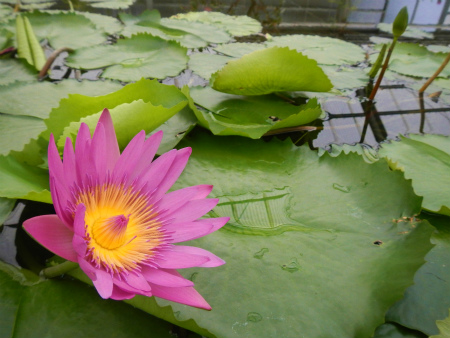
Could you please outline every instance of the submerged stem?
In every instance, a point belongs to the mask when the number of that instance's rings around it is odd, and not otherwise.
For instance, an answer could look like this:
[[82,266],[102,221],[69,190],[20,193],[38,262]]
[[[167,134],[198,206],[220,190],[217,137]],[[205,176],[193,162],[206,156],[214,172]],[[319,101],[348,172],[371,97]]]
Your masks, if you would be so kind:
[[73,262],[69,261],[66,261],[66,262],[53,266],[46,268],[41,271],[41,275],[42,275],[46,278],[52,278],[57,277],[66,273],[78,267],[78,263]]

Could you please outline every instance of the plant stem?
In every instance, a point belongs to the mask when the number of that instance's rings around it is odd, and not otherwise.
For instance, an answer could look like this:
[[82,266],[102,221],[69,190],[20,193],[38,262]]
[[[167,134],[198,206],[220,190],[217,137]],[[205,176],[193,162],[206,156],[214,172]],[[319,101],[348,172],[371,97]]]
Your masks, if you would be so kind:
[[52,278],[57,277],[66,273],[67,272],[76,268],[79,266],[78,263],[68,261],[65,262],[57,265],[49,267],[42,270],[41,273],[45,278]]
[[425,118],[424,94],[425,91],[428,87],[436,78],[448,64],[450,60],[450,54],[449,52],[446,58],[445,58],[443,62],[433,75],[429,78],[419,90],[418,92],[419,94],[419,102],[421,115],[420,128],[418,132],[423,133]]
[[65,47],[55,50],[52,54],[51,54],[44,65],[39,73],[38,78],[39,81],[41,81],[46,75],[49,69],[56,58],[57,56],[63,52],[68,51],[66,52],[71,52],[74,50],[73,49]]

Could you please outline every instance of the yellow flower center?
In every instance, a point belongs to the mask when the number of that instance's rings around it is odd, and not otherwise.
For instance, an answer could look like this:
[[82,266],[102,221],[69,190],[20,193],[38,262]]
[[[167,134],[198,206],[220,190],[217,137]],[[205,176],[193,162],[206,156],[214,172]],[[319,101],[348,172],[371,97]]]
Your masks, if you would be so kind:
[[86,207],[85,221],[86,227],[86,239],[88,243],[88,255],[93,263],[98,267],[102,267],[109,271],[116,273],[138,269],[141,263],[148,263],[155,254],[157,247],[164,243],[164,234],[160,229],[161,225],[158,221],[157,215],[153,210],[148,197],[132,188],[112,183],[104,183],[106,184],[89,187],[80,192],[76,200],[76,205],[83,203]]

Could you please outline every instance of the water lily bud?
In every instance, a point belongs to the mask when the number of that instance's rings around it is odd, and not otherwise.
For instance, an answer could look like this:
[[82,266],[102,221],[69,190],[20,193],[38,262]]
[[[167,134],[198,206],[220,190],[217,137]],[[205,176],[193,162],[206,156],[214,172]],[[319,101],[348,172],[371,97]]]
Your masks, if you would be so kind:
[[395,19],[393,23],[393,26],[392,31],[395,38],[397,38],[401,36],[405,31],[408,25],[409,17],[407,7],[405,6],[400,10]]

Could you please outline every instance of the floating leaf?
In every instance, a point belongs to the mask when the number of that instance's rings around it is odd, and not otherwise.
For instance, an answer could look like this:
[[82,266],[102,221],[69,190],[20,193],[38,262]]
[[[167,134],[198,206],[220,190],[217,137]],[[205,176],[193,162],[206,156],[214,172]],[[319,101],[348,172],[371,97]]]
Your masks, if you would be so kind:
[[440,334],[429,338],[448,338],[450,335],[450,308],[449,311],[449,315],[446,319],[442,320],[439,320],[435,323],[437,324],[439,328]]
[[48,171],[46,170],[20,163],[11,156],[0,156],[0,180],[2,184],[0,187],[0,197],[3,197],[13,199],[28,199],[50,203],[52,202],[49,190],[48,179]]
[[11,199],[0,197],[0,226],[3,224],[8,217],[14,207],[16,201],[13,199]]
[[[50,45],[55,49],[66,47],[74,49],[91,46],[103,43],[107,40],[107,34],[95,26],[92,21],[82,15],[74,13],[65,13],[57,12],[53,14],[35,11],[36,12],[22,14],[28,18],[39,41],[40,40],[47,39]],[[14,20],[11,20],[6,23],[6,27],[13,27]]]
[[179,20],[167,18],[162,18],[160,24],[164,26],[169,28],[181,30],[197,36],[209,43],[225,43],[231,40],[231,36],[224,30],[216,26],[210,24],[198,22],[192,22],[184,20]]
[[215,135],[238,135],[248,137],[255,139],[262,137],[267,131],[289,127],[294,127],[308,123],[316,119],[321,115],[322,111],[320,107],[315,99],[310,100],[306,105],[296,106],[292,105],[275,95],[253,96],[244,96],[232,95],[218,92],[208,87],[196,87],[191,89],[191,95],[195,103],[206,109],[193,110],[199,120],[199,124],[206,128],[211,130]]
[[[388,68],[392,71],[405,75],[419,77],[430,77],[440,66],[446,57],[446,53],[431,53],[426,47],[411,43],[397,43],[392,55]],[[447,67],[437,76],[442,77],[446,77],[450,76],[450,68]],[[372,54],[371,59],[375,58],[377,54]],[[377,48],[381,48],[378,45]]]
[[430,51],[434,53],[450,53],[450,46],[436,45],[427,45],[426,48]]
[[189,56],[188,68],[192,70],[196,74],[208,80],[209,80],[212,74],[216,72],[224,66],[229,61],[235,59],[227,56],[204,53],[194,53]]
[[185,68],[188,58],[186,54],[187,50],[174,41],[167,41],[142,32],[129,38],[121,39],[114,45],[107,45],[97,46],[76,50],[71,56],[66,59],[66,64],[71,67],[81,69],[94,69],[108,67],[101,76],[105,78],[115,79],[126,82],[137,81],[143,77],[148,78],[156,78],[161,79],[170,76],[176,76]]
[[111,300],[104,300],[99,297],[94,289],[79,282],[58,279],[39,281],[39,277],[28,271],[0,262],[0,312],[2,332],[2,337],[77,337],[84,338],[96,336],[121,338],[132,337],[149,337],[168,338],[172,337],[170,324],[132,308],[122,303]]
[[92,7],[97,8],[118,9],[125,9],[131,6],[136,0],[80,0],[87,3]]
[[123,26],[120,22],[120,21],[113,17],[96,13],[82,12],[76,12],[77,14],[82,15],[90,20],[90,21],[94,23],[96,27],[100,29],[109,34],[114,34],[122,30]]
[[[417,39],[433,39],[434,37],[432,33],[426,32],[418,28],[414,27],[408,26],[405,31],[402,35],[402,37],[405,37]],[[378,29],[384,32],[392,35],[392,23],[379,23],[377,26]]]
[[224,29],[233,36],[244,36],[259,33],[262,29],[260,22],[254,19],[247,16],[232,16],[217,12],[204,11],[202,12],[191,12],[184,14],[178,14],[170,18],[191,21],[196,21],[205,23],[212,24],[219,27]]
[[[436,229],[431,238],[431,242],[435,245],[425,257],[426,263],[416,273],[414,279],[414,284],[407,289],[403,298],[398,302],[388,311],[386,316],[387,320],[396,322],[404,326],[421,331],[428,336],[439,332],[438,327],[436,325],[436,320],[444,319],[448,314],[448,310],[450,307],[450,284],[447,282],[450,278],[450,267],[448,263],[450,255],[450,218],[442,216],[435,216],[422,213],[420,217],[428,220]],[[410,219],[403,219],[399,222],[410,222]]]
[[355,88],[362,87],[366,86],[369,80],[369,77],[366,71],[363,69],[355,67],[343,67],[337,68],[334,66],[321,66],[322,69],[331,82],[334,89],[341,90],[346,89],[350,89],[354,90]]
[[377,328],[373,338],[427,338],[427,336],[420,332],[406,328],[394,323],[386,323]]
[[22,60],[18,59],[0,59],[0,86],[6,85],[12,83],[16,81],[29,81],[36,80],[37,76],[35,69],[26,62]]
[[231,43],[227,44],[223,44],[218,46],[213,49],[218,52],[232,57],[239,58],[245,55],[253,52],[259,50],[267,48],[264,44],[252,43]]
[[276,46],[293,48],[310,58],[316,60],[318,64],[338,65],[342,65],[343,63],[354,64],[364,61],[365,53],[362,48],[355,44],[338,39],[333,38],[308,35],[287,35],[285,36],[275,37],[265,44],[270,47]]
[[[250,140],[239,137],[214,137],[204,133],[189,134],[183,141],[181,146],[191,146],[194,150],[186,169],[174,189],[206,182],[214,185],[213,195],[221,199],[212,214],[232,217],[223,230],[189,243],[213,251],[228,263],[216,269],[188,269],[182,273],[195,281],[196,286],[214,310],[207,312],[158,299],[156,303],[161,306],[170,305],[180,325],[194,330],[196,324],[209,331],[212,337],[234,337],[370,337],[383,321],[386,310],[403,295],[404,290],[412,283],[414,273],[423,263],[424,256],[431,247],[429,240],[432,229],[427,223],[394,223],[392,219],[416,213],[420,208],[420,199],[414,195],[409,182],[405,180],[400,172],[391,172],[384,161],[368,165],[357,155],[318,158],[316,153],[304,147],[294,147],[290,142]],[[154,299],[139,299],[140,303],[128,301],[142,309],[145,301],[150,305],[144,310],[166,317],[153,305]],[[190,318],[196,322],[182,322]]]
[[332,88],[332,84],[316,62],[297,52],[288,48],[281,48],[275,47],[258,51],[245,55],[240,59],[231,61],[219,71],[212,75],[210,82],[212,87],[216,90],[230,94],[245,95],[261,95],[283,91],[308,91],[327,92]]
[[[61,100],[59,107],[52,110],[49,117],[46,121],[48,128],[46,132],[41,135],[44,140],[48,141],[51,132],[54,134],[56,140],[60,139],[64,130],[72,122],[79,122],[81,119],[100,112],[105,108],[112,110],[117,107],[122,106],[118,111],[122,111],[126,114],[125,104],[129,104],[136,102],[137,106],[128,105],[130,117],[130,122],[133,118],[133,107],[141,107],[144,103],[149,103],[148,107],[150,114],[152,109],[160,110],[164,113],[171,113],[174,108],[181,110],[187,103],[187,98],[176,87],[161,84],[154,80],[152,81],[143,79],[135,83],[127,85],[118,91],[107,95],[95,97],[91,97],[75,94],[66,99]],[[130,134],[130,130],[127,130],[128,124],[125,125],[116,125],[116,131],[118,135],[122,133]],[[142,130],[143,125],[142,121],[136,120],[133,129],[140,128],[138,131]],[[145,123],[151,123],[150,120]]]
[[20,14],[16,18],[16,41],[18,54],[19,58],[25,58],[29,64],[33,66],[39,71],[42,69],[46,61],[43,49],[42,48],[38,41],[30,23],[27,17],[22,18]]
[[379,153],[381,157],[385,157],[390,163],[392,168],[404,171],[406,178],[413,180],[413,186],[415,191],[419,196],[423,196],[423,202],[422,207],[427,210],[446,215],[450,215],[450,140],[447,136],[433,135],[409,135],[410,138],[400,137],[401,141],[383,144]]
[[73,80],[65,80],[58,84],[54,84],[47,82],[17,82],[6,87],[6,85],[0,92],[0,118],[0,155],[6,155],[11,151],[21,151],[32,139],[36,139],[46,128],[45,124],[42,119],[47,118],[52,108],[56,108],[59,104],[59,101],[70,94],[75,93],[90,95],[94,96],[109,93],[122,87],[120,84],[109,82],[98,82],[86,81],[80,82]]

